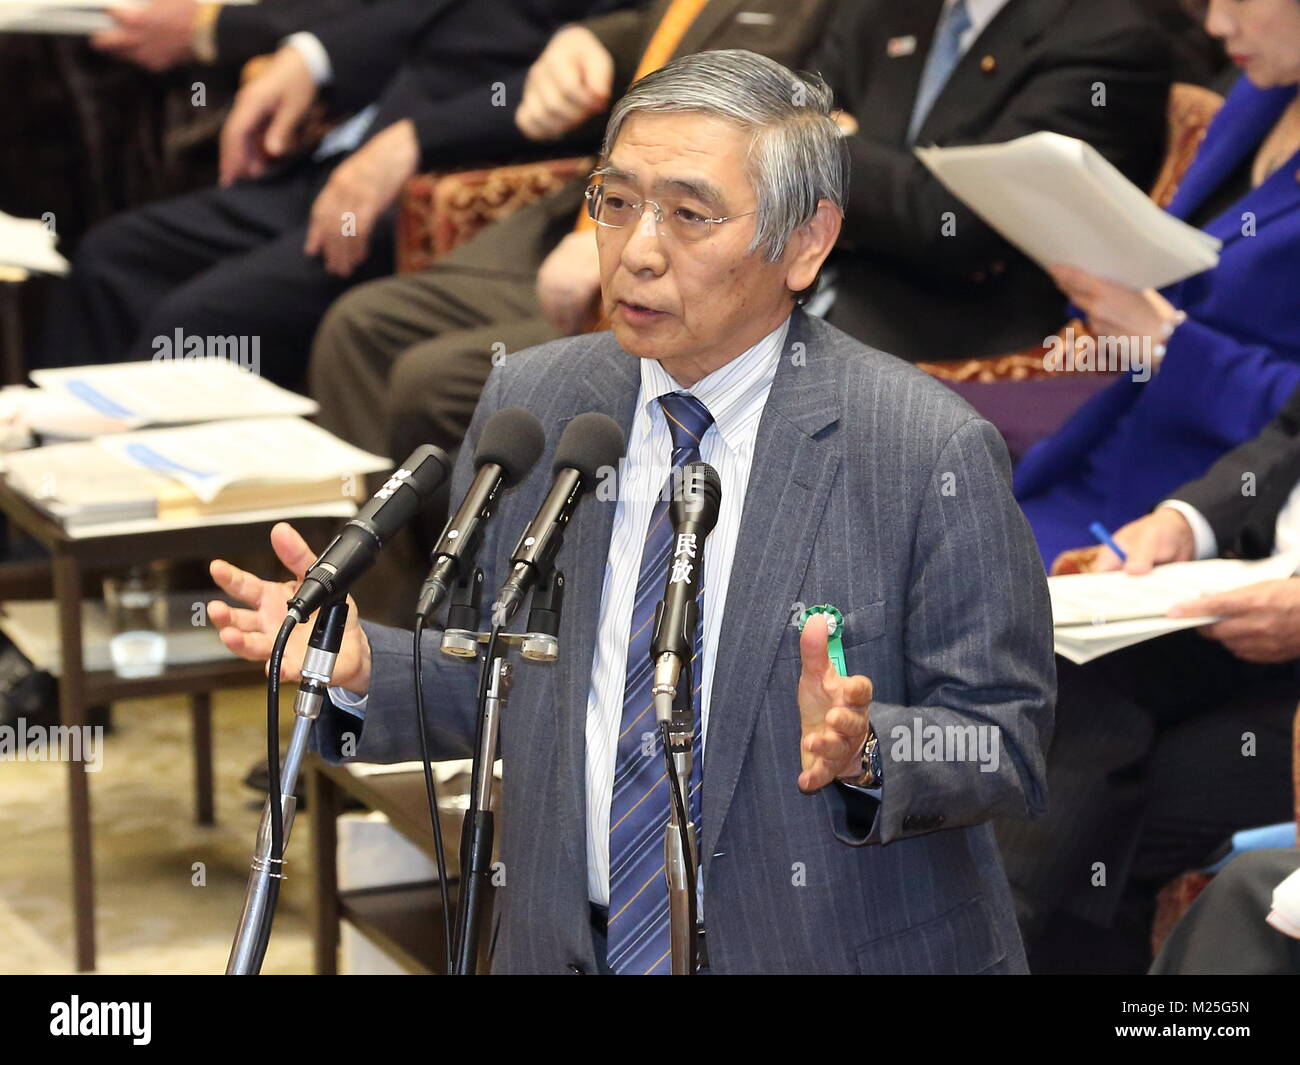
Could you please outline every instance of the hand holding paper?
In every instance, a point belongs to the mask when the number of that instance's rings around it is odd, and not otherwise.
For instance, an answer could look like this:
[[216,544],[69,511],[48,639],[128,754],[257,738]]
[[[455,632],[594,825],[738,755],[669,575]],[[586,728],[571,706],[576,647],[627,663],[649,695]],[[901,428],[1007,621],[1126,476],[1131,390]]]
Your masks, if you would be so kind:
[[1289,661],[1300,657],[1300,578],[1289,577],[1249,585],[1239,589],[1206,595],[1176,605],[1168,611],[1171,618],[1211,616],[1222,619],[1200,629],[1202,634],[1221,643],[1237,657],[1249,662],[1265,664]]

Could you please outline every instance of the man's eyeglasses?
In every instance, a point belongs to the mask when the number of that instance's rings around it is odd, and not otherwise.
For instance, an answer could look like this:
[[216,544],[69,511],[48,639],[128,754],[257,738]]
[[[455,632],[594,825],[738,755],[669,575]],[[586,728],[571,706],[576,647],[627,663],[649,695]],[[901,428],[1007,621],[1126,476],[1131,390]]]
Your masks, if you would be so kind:
[[753,211],[722,217],[708,217],[680,203],[666,201],[662,203],[647,199],[636,200],[630,193],[602,183],[591,183],[586,190],[587,211],[593,221],[604,228],[621,229],[639,222],[647,206],[653,208],[657,234],[684,243],[695,243],[711,235],[717,226],[737,218],[757,213]]

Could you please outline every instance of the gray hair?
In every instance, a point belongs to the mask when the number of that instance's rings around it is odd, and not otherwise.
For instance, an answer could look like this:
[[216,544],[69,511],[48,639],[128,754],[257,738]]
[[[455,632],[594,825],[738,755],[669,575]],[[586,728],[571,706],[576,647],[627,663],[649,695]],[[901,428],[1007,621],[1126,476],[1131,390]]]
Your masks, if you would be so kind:
[[600,156],[605,165],[627,117],[639,112],[658,113],[695,112],[730,121],[753,133],[749,158],[749,175],[758,195],[756,233],[749,252],[762,248],[771,263],[780,259],[792,234],[814,216],[819,201],[825,198],[844,211],[849,169],[847,148],[832,117],[833,95],[823,79],[813,74],[797,74],[774,60],[743,49],[705,51],[681,57],[636,82],[612,109]]

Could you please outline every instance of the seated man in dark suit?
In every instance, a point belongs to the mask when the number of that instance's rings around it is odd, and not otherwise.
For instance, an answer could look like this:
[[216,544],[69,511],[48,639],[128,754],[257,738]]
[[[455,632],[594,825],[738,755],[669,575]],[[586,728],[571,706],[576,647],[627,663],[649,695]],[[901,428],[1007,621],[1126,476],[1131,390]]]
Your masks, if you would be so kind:
[[[71,274],[52,300],[38,362],[51,366],[155,357],[157,337],[255,337],[262,372],[281,383],[301,383],[313,330],[328,304],[350,285],[392,271],[392,208],[405,179],[422,167],[453,166],[474,159],[507,159],[526,147],[502,101],[511,101],[552,29],[570,19],[616,8],[634,0],[515,0],[487,5],[469,0],[390,0],[341,15],[292,36],[260,75],[240,90],[221,137],[221,185],[126,213],[95,228],[76,251]],[[311,152],[298,143],[304,118],[318,96],[347,118]]]
[[[1177,874],[1203,866],[1217,847],[1238,830],[1292,820],[1292,725],[1300,692],[1300,578],[1294,576],[1183,604],[1176,613],[1222,618],[1196,633],[1180,632],[1125,649],[1080,667],[1058,660],[1060,684],[1056,734],[1048,760],[1052,805],[1047,817],[1031,825],[1005,824],[998,829],[1033,962],[1043,969],[1143,971],[1149,962],[1149,934],[1155,892]],[[1299,391],[1263,433],[1223,456],[1203,477],[1181,487],[1153,513],[1116,531],[1128,572],[1140,574],[1161,563],[1216,557],[1259,558],[1300,547],[1300,403]],[[1066,553],[1053,572],[1115,570],[1122,564],[1109,548],[1092,547]]]
[[[479,434],[498,411],[522,406],[542,422],[547,444],[531,473],[500,497],[476,558],[491,589],[507,576],[515,538],[547,495],[557,439],[579,414],[603,413],[626,450],[614,492],[598,490],[573,513],[554,564],[566,580],[556,668],[521,662],[501,725],[503,792],[494,971],[665,973],[669,959],[668,889],[662,872],[669,789],[653,728],[649,621],[666,580],[673,471],[701,459],[716,467],[722,487],[717,523],[705,543],[692,715],[702,770],[691,789],[692,820],[702,816],[700,897],[710,971],[721,973],[1016,972],[1025,962],[988,819],[1042,809],[1041,751],[1051,724],[1052,677],[1047,592],[1027,526],[1010,497],[1007,454],[995,431],[932,377],[801,312],[797,300],[814,283],[842,222],[848,163],[826,86],[756,54],[734,49],[685,56],[639,81],[615,106],[589,201],[600,255],[603,303],[614,331],[559,340],[508,357],[493,371],[454,473],[456,499],[468,488]],[[401,760],[419,749],[409,682],[415,658],[411,633],[353,621],[346,627],[317,734],[326,759]],[[477,669],[439,653],[439,634],[426,630],[421,651],[436,758],[466,751],[473,735]],[[228,648],[264,660],[285,616],[285,586],[214,561],[213,578],[249,609],[208,604]],[[845,669],[831,666],[824,620],[798,631],[795,618],[810,603],[838,608]],[[298,574],[312,554],[291,527],[272,531],[277,553]],[[296,636],[283,661],[293,677],[306,640]]]
[[908,360],[943,360],[1004,354],[1038,344],[1063,324],[1064,304],[1050,277],[1001,238],[941,185],[913,154],[912,147],[1000,143],[1045,129],[1087,141],[1142,189],[1153,182],[1164,152],[1171,62],[1167,38],[1128,0],[923,0],[905,5],[883,0],[847,5],[815,60],[856,128],[848,138],[855,181],[840,245],[830,264],[836,276],[827,319],[852,335]]

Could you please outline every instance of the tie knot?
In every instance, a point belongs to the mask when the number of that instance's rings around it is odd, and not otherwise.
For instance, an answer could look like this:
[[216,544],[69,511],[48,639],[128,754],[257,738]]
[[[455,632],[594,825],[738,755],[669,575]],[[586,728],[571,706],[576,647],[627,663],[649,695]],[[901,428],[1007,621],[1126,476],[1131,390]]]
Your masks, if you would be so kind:
[[680,392],[660,396],[658,400],[666,416],[675,451],[683,449],[698,449],[703,436],[713,421],[713,417],[706,406],[699,399],[689,394]]

